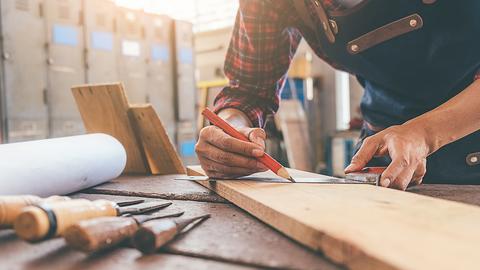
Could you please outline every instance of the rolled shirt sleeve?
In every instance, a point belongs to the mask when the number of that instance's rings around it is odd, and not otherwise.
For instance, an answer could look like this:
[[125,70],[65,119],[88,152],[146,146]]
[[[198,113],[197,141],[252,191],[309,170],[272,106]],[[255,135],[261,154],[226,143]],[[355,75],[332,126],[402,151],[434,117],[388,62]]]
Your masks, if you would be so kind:
[[276,112],[279,106],[280,92],[283,86],[289,66],[301,40],[301,34],[297,29],[289,26],[294,24],[295,16],[294,8],[289,1],[261,0],[240,0],[239,8],[224,67],[225,74],[230,81],[229,86],[225,87],[215,99],[215,111],[218,112],[226,108],[233,108],[238,109],[245,113],[256,127],[263,127],[267,116]]

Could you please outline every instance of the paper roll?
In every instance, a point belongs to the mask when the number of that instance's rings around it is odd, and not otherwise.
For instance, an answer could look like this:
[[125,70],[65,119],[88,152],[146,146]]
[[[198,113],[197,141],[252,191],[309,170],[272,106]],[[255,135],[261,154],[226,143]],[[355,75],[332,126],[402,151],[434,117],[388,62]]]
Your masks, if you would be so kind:
[[127,158],[125,149],[119,141],[113,137],[105,134],[91,134],[86,135],[0,145],[0,195],[16,195],[27,194],[45,197],[53,195],[64,195],[97,185],[116,178],[121,174],[125,167]]

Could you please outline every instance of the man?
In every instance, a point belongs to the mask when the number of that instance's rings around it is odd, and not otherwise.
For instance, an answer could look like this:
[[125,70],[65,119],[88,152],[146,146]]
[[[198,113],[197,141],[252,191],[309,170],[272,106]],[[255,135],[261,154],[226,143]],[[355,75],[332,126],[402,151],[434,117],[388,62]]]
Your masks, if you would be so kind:
[[241,0],[224,70],[231,83],[216,98],[216,112],[247,135],[252,143],[241,142],[228,136],[216,127],[207,127],[202,130],[196,149],[203,169],[212,177],[233,177],[266,170],[255,158],[263,155],[265,135],[262,129],[266,116],[278,111],[279,93],[284,83],[286,71],[302,37],[308,42],[317,55],[335,67],[355,74],[365,90],[361,105],[366,122],[362,131],[362,145],[345,172],[359,170],[368,165],[389,165],[381,179],[381,186],[405,190],[408,186],[424,182],[471,184],[480,182],[480,79],[480,46],[480,0],[457,1],[439,0],[328,0]]

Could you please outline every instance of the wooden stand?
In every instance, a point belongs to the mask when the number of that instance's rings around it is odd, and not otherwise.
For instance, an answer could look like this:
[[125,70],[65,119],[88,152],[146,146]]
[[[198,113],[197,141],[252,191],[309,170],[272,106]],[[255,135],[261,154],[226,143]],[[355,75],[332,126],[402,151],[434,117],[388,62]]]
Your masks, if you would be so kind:
[[121,83],[116,83],[112,84],[86,85],[73,87],[72,91],[83,120],[86,129],[88,133],[103,133],[108,134],[116,138],[122,143],[126,150],[127,154],[127,163],[124,173],[153,174],[185,174],[185,168],[182,163],[170,140],[160,119],[151,105],[130,105],[126,96],[124,88]]

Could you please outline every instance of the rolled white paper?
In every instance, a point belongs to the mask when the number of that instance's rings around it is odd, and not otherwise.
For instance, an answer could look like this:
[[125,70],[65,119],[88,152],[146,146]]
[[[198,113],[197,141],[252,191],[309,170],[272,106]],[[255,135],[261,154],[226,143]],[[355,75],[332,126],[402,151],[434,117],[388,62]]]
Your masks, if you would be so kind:
[[0,195],[13,195],[30,194],[45,197],[53,195],[64,195],[97,185],[116,178],[121,174],[125,167],[127,158],[125,149],[119,141],[113,137],[105,134],[91,134],[86,135],[26,142],[0,145]]

